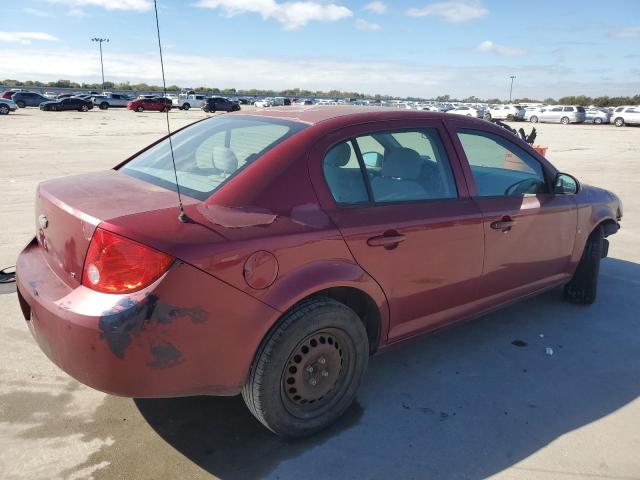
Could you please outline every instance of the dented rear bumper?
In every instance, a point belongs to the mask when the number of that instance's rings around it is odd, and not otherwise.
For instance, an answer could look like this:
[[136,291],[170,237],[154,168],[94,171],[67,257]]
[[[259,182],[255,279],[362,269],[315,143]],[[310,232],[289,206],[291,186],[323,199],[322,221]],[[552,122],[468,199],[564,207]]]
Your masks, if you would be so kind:
[[278,316],[278,312],[247,294],[185,263],[177,261],[166,274],[146,289],[129,295],[115,295],[96,292],[83,286],[72,288],[57,277],[45,260],[42,249],[34,239],[19,256],[17,264],[17,285],[20,304],[30,330],[43,352],[58,366],[80,382],[105,392],[130,397],[163,397],[205,394],[232,395],[239,393],[246,379],[251,362],[261,340]]

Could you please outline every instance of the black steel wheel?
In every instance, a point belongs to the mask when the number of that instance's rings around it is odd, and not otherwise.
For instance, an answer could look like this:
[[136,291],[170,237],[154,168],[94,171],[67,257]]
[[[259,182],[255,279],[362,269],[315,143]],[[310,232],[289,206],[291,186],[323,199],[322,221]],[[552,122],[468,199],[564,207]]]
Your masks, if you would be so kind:
[[249,377],[242,392],[246,404],[257,419],[276,434],[289,437],[300,437],[310,435],[325,428],[338,419],[353,402],[368,362],[369,346],[367,334],[362,322],[355,312],[345,305],[326,297],[315,297],[302,302],[287,313],[264,340],[254,360]]

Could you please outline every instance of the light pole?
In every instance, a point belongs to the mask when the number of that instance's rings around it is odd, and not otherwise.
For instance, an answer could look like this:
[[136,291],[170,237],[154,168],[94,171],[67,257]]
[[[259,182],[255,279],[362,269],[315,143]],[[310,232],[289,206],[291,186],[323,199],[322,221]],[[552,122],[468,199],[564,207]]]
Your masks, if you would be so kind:
[[510,76],[511,80],[510,93],[509,102],[513,101],[512,100],[512,98],[513,84],[514,80],[516,77],[517,76],[514,75]]
[[101,65],[102,81],[102,85],[103,93],[105,89],[104,70],[103,64],[102,43],[105,42],[109,42],[109,38],[100,38],[96,37],[91,39],[92,42],[98,42],[99,44],[100,56]]

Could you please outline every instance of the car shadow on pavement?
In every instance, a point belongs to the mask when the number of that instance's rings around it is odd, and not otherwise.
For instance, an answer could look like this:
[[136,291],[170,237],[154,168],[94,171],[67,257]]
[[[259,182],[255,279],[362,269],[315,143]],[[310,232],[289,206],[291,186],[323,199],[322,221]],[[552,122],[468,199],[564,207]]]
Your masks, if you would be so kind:
[[598,301],[588,308],[563,302],[561,290],[549,292],[460,326],[421,339],[373,358],[356,404],[334,427],[312,438],[300,441],[285,441],[269,433],[249,414],[240,397],[228,398],[204,397],[134,401],[147,422],[166,442],[203,469],[223,479],[280,478],[484,478],[512,466],[564,435],[615,412],[640,396],[640,316],[640,264],[610,258],[602,262]]

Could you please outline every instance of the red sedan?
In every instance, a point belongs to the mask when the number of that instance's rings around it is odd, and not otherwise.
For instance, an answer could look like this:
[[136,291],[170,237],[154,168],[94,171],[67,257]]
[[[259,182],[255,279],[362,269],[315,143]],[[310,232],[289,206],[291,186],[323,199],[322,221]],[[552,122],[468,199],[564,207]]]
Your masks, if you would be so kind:
[[139,98],[131,101],[127,103],[127,109],[132,110],[138,112],[142,112],[146,110],[150,111],[154,111],[165,112],[172,108],[172,102],[169,98],[158,97],[156,98]]
[[[198,122],[172,135],[173,154],[166,137],[111,170],[43,182],[37,189],[35,236],[17,261],[18,296],[25,319],[36,341],[53,362],[83,383],[106,392],[135,397],[242,394],[250,410],[268,429],[286,436],[305,436],[325,427],[342,414],[353,401],[371,355],[388,346],[485,313],[522,298],[562,285],[568,302],[590,305],[595,299],[600,259],[608,254],[607,237],[618,230],[623,211],[619,199],[608,191],[581,184],[573,176],[558,172],[547,160],[511,133],[485,121],[437,113],[350,107],[292,107],[248,114],[235,113]],[[185,212],[179,216],[176,176]]]

